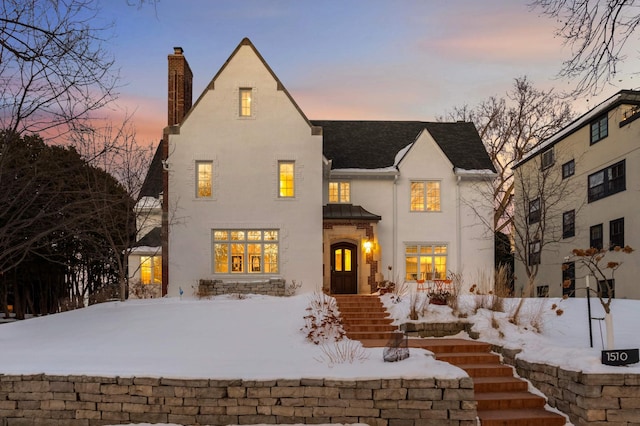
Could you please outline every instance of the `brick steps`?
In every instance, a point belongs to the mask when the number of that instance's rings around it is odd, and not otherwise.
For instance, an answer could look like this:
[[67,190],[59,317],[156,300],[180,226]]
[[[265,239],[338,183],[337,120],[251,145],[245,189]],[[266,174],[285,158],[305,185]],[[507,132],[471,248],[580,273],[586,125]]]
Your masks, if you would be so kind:
[[[528,392],[528,383],[513,376],[513,368],[502,364],[500,356],[491,352],[491,345],[486,343],[461,339],[408,339],[408,347],[423,348],[434,353],[437,359],[461,367],[474,381],[474,390],[477,403],[477,412],[483,426],[563,426],[567,422],[563,416],[544,410],[546,399]],[[350,339],[360,340],[365,347],[384,347],[393,336],[397,334],[396,327],[390,325],[391,321],[378,296],[360,295],[335,295],[345,331]]]

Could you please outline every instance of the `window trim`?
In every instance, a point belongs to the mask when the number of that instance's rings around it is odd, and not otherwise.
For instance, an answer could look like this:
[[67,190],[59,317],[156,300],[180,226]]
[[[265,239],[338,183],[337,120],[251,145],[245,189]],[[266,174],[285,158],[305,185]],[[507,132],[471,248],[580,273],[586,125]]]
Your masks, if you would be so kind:
[[[214,194],[213,179],[213,161],[207,160],[195,160],[195,198],[200,199],[212,199]],[[200,165],[210,165],[209,186],[210,195],[200,195],[200,182],[201,184],[200,175]]]
[[[608,137],[608,114],[606,113],[600,116],[599,116],[590,122],[590,146]],[[597,134],[594,139],[594,131],[597,127]],[[606,124],[603,126],[602,124]]]
[[575,174],[575,161],[576,160],[572,159],[562,165],[562,178],[565,179]]
[[[253,88],[249,87],[240,87],[238,90],[239,101],[239,105],[238,114],[240,118],[250,118],[254,116],[253,100],[254,94]],[[243,97],[245,94],[249,94],[248,98]],[[244,111],[248,110],[248,114]]]
[[[563,222],[562,237],[563,239],[573,237],[575,236],[575,210],[571,210],[569,211],[563,212]],[[572,218],[572,221],[567,220],[568,218]]]
[[[211,230],[211,250],[212,274],[218,276],[222,275],[245,276],[272,276],[280,274],[280,255],[281,233],[280,229],[272,228],[222,228]],[[218,268],[216,261],[216,245],[226,246],[226,268]],[[269,272],[265,272],[266,257],[265,245],[275,245],[276,251],[275,255],[277,260],[274,262],[269,262],[270,268]],[[234,254],[231,245],[243,245],[242,253]],[[249,249],[249,245],[259,245],[260,249],[259,254],[251,253]],[[231,233],[244,233],[243,239],[234,239]],[[275,232],[275,239],[267,239],[266,232]],[[255,233],[260,231],[260,238],[250,238],[250,233]],[[217,233],[226,233],[226,238],[217,237]],[[259,267],[254,268],[254,263],[257,258]],[[237,268],[235,267],[234,256],[238,259]]]
[[[329,203],[334,204],[347,204],[351,203],[351,182],[346,180],[333,180],[328,182],[328,199]],[[336,191],[337,201],[332,201],[332,191],[331,187],[332,183],[337,185]],[[346,192],[344,189],[344,186],[346,186]],[[346,198],[344,195],[345,191],[346,193]]]
[[[601,223],[596,225],[590,226],[589,231],[589,246],[590,248],[594,248],[600,250],[603,248],[604,237],[603,236],[603,224]],[[594,238],[592,233],[598,229],[600,234],[599,238],[595,239]]]
[[[625,244],[624,239],[624,217],[616,219],[609,222],[609,250],[614,250],[616,246],[623,248]],[[614,232],[616,226],[620,226],[622,232]],[[616,241],[620,244],[615,244],[614,239],[614,235],[618,239],[622,240]]]
[[[426,180],[411,180],[409,187],[409,211],[413,213],[438,212],[442,212],[442,199],[441,180]],[[422,200],[420,204],[413,201],[414,196],[414,185],[419,185],[423,187],[420,190],[421,194],[415,194],[417,196]],[[429,192],[435,190],[438,194],[435,196],[430,196]],[[430,189],[429,184],[437,185],[436,189]],[[438,197],[434,204],[429,200]],[[436,207],[431,209],[430,206]]]
[[[296,197],[296,168],[294,160],[278,160],[277,179],[278,185],[277,189],[278,199],[292,199]],[[287,196],[288,188],[286,185],[287,180],[283,178],[283,166],[287,166],[291,165],[292,168],[291,173],[291,189],[291,194]]]
[[552,147],[548,149],[541,153],[541,170],[544,170],[552,166],[555,162],[555,157],[554,148]]
[[[588,193],[588,202],[590,203],[610,196],[626,190],[626,160],[622,160],[589,175],[587,183]],[[611,176],[618,168],[622,172],[616,177]],[[603,175],[596,181],[595,179],[598,174]],[[596,185],[592,185],[592,181],[601,182]]]
[[[405,275],[405,279],[411,281],[415,281],[419,279],[423,280],[446,279],[449,253],[449,248],[447,243],[429,242],[405,242],[404,247]],[[420,258],[431,258],[432,271],[431,272],[431,277],[427,276],[428,271],[421,271],[420,266],[424,263],[421,263]],[[408,257],[416,258],[416,266],[417,272],[410,277],[406,266]],[[437,263],[436,258],[444,259],[444,266],[443,277],[435,277],[437,272],[436,267]],[[408,253],[409,247],[416,247],[416,253]],[[430,250],[430,252],[422,253],[421,250],[423,248]],[[444,250],[444,252],[440,251],[438,254],[438,250]]]
[[[541,218],[541,197],[537,197],[529,201],[528,208],[528,213],[527,220],[528,224],[534,224],[540,222]],[[533,209],[531,208],[537,205],[537,209]]]
[[529,266],[537,265],[541,264],[541,240],[535,240],[529,243],[528,262]]

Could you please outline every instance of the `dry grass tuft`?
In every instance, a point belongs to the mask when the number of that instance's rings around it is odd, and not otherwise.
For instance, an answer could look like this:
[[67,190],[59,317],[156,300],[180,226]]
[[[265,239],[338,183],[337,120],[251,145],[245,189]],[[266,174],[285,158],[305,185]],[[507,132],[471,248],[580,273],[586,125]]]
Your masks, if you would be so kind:
[[348,339],[330,344],[323,344],[320,346],[323,353],[321,357],[315,359],[319,362],[325,363],[330,366],[347,363],[351,364],[357,361],[362,362],[368,360],[369,355],[360,342]]

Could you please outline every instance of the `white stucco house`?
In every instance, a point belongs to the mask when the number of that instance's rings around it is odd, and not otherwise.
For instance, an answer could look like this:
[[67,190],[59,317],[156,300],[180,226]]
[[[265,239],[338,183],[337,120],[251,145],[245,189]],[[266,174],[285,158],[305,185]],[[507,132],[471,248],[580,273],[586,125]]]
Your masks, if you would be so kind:
[[243,39],[192,106],[191,99],[191,70],[180,47],[169,58],[169,122],[141,194],[141,201],[154,197],[163,213],[130,256],[130,272],[133,279],[149,282],[161,268],[161,295],[197,295],[205,288],[226,291],[241,288],[271,293],[271,289],[295,281],[306,291],[322,290],[328,293],[372,293],[383,279],[408,281],[442,279],[451,273],[462,274],[469,286],[476,275],[494,270],[494,241],[492,231],[484,224],[492,222],[493,209],[489,197],[482,193],[496,173],[473,124],[461,122],[445,123],[406,121],[317,121],[308,119],[249,39]]

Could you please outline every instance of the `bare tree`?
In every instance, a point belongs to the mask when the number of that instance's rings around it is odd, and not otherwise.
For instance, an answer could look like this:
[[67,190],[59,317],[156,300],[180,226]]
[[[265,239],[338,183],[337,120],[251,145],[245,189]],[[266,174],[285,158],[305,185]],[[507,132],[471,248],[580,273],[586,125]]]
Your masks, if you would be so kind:
[[80,121],[89,118],[90,113],[99,109],[114,99],[114,90],[117,80],[113,70],[113,59],[102,46],[110,28],[96,26],[98,10],[96,0],[3,0],[0,7],[0,127],[19,133],[40,133],[44,137],[54,137],[67,132]]
[[494,216],[491,230],[497,232],[508,231],[512,224],[512,201],[515,185],[512,168],[543,140],[549,137],[569,122],[574,115],[568,102],[564,101],[552,89],[545,91],[536,89],[526,77],[515,78],[513,88],[503,97],[493,96],[474,107],[464,106],[456,108],[438,121],[451,120],[469,121],[474,123],[495,166],[498,174],[490,189],[485,192],[494,205]]
[[558,26],[556,32],[571,49],[571,56],[565,61],[559,75],[577,83],[572,94],[575,96],[588,93],[597,94],[616,77],[619,67],[627,57],[628,52],[638,56],[637,46],[631,47],[630,41],[638,41],[638,35],[634,33],[640,22],[640,10],[633,0],[535,0],[531,3],[533,8],[556,20]]

